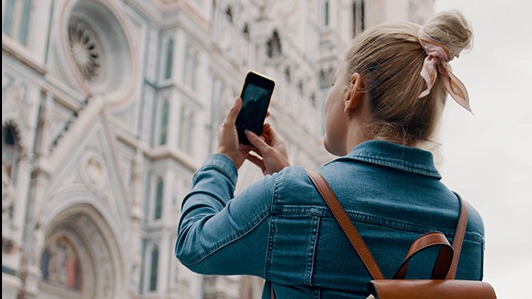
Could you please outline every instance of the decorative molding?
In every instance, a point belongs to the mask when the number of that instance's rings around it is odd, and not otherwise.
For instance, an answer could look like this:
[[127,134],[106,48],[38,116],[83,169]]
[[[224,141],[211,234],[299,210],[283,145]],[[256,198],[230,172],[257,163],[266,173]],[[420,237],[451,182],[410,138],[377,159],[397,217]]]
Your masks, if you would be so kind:
[[24,47],[9,37],[4,33],[2,33],[2,51],[12,56],[18,61],[33,70],[39,75],[44,76],[47,72],[46,66],[42,64],[42,63],[35,59],[34,55],[30,52]]
[[81,171],[81,176],[85,183],[90,186],[94,188],[99,189],[103,188],[108,182],[108,173],[102,158],[94,152],[88,150],[81,159],[81,163],[80,167]]

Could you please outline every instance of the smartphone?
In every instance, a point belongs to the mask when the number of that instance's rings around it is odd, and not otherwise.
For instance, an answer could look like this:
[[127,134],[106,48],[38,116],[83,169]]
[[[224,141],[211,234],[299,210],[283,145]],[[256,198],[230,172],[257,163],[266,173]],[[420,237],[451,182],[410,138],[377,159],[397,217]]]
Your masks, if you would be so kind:
[[236,121],[236,125],[239,141],[240,143],[249,145],[250,144],[245,134],[245,130],[250,130],[259,136],[262,131],[263,125],[268,109],[275,84],[273,80],[263,75],[253,71],[250,71],[246,76],[244,84],[240,96],[242,100],[242,108],[237,117]]

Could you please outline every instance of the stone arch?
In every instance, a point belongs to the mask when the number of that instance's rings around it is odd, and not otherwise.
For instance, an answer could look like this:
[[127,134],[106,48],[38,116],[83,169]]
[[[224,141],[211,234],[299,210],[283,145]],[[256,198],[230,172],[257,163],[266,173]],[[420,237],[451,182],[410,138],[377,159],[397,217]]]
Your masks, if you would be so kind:
[[[41,244],[34,244],[38,247],[37,251],[38,265],[41,271],[41,279],[39,285],[39,291],[55,298],[119,298],[126,296],[128,280],[126,276],[124,256],[117,235],[105,214],[98,207],[86,200],[74,200],[72,204],[62,205],[48,212],[46,217],[42,217],[44,240]],[[77,273],[75,267],[71,267],[69,263],[72,259],[59,259],[62,265],[55,265],[55,271],[59,270],[66,273],[56,275],[54,279],[45,276],[46,271],[50,271],[51,250],[58,247],[58,240],[68,244],[64,246],[64,256],[68,251],[79,263]],[[71,284],[78,279],[77,284]],[[73,274],[75,279],[71,280]]]

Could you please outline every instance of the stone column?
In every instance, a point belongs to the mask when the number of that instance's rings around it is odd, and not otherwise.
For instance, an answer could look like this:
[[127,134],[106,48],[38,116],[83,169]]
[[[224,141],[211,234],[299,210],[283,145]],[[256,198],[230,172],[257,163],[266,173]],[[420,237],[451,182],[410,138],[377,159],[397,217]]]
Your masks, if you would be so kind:
[[14,242],[14,246],[20,249],[25,240],[23,240],[26,221],[26,213],[28,202],[28,192],[30,188],[30,171],[31,167],[30,162],[30,157],[25,148],[20,158],[17,169],[17,178],[15,190],[15,197],[14,202],[12,234]]
[[19,293],[19,298],[36,298],[38,294],[38,283],[41,278],[40,262],[41,252],[44,245],[45,237],[45,229],[44,224],[39,222],[39,218],[38,211],[48,195],[48,188],[50,180],[50,176],[48,172],[37,167],[33,172],[29,187],[28,196],[27,194],[29,208],[27,217],[25,218],[26,226],[25,234],[22,249],[20,272],[20,276],[23,283],[23,286]]
[[129,290],[130,298],[138,298],[140,279],[141,260],[140,239],[141,223],[144,216],[141,206],[143,196],[142,180],[143,182],[144,159],[142,151],[137,149],[133,162],[133,168],[131,181],[133,188],[129,198],[131,206],[130,213],[131,227],[129,235],[129,244],[130,254],[129,258],[130,262],[129,276]]
[[39,0],[35,1],[32,1],[32,8],[30,16],[30,21],[28,31],[28,46],[31,52],[34,53],[40,63],[44,63],[45,59],[45,55],[47,50],[47,40],[50,32],[48,32],[50,19],[51,15],[51,0]]

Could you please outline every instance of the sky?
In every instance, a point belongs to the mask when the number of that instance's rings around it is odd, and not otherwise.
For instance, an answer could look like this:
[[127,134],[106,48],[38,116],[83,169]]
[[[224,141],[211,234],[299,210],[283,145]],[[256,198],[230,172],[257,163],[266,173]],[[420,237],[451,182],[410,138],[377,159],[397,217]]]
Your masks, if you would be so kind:
[[532,1],[526,0],[435,0],[435,12],[458,8],[472,24],[474,35],[474,43],[471,50],[463,52],[458,59],[452,61],[453,72],[467,87],[473,112],[469,113],[449,98],[443,117],[440,135],[442,159],[440,165],[443,181],[477,209],[483,218],[485,229],[484,280],[491,283],[499,298],[530,298],[529,285],[532,281],[532,97],[531,93],[532,73]]

